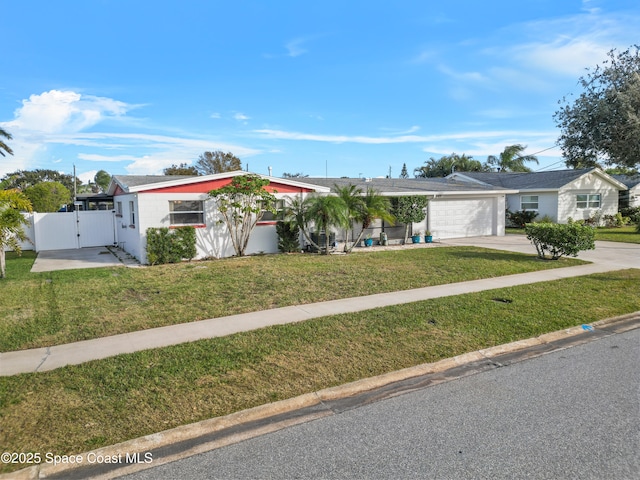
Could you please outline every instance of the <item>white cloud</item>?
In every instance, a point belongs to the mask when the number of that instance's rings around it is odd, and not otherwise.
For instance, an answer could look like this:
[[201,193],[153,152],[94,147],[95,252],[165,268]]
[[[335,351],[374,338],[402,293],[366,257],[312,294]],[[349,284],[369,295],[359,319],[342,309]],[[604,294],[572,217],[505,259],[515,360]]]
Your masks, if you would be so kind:
[[221,118],[221,114],[216,112],[215,112],[210,115],[210,118],[215,119],[219,119]]
[[80,173],[77,174],[77,178],[81,180],[83,184],[87,184],[90,182],[94,182],[94,179],[97,172],[97,170],[92,170]]
[[14,112],[15,120],[6,123],[7,127],[15,131],[15,135],[25,132],[44,134],[71,132],[77,132],[95,125],[108,117],[118,117],[124,115],[131,107],[125,103],[108,98],[85,95],[71,91],[52,90],[38,95],[32,95],[26,100],[22,100],[22,106]]
[[[233,152],[240,157],[258,154],[259,150],[222,142],[215,138],[192,138],[141,133],[87,132],[88,129],[96,130],[106,120],[110,119],[122,124],[126,123],[129,130],[131,124],[126,115],[134,106],[109,98],[86,95],[71,91],[52,90],[41,94],[35,94],[22,101],[22,106],[14,111],[14,120],[0,124],[14,136],[10,144],[15,153],[0,164],[0,175],[19,169],[28,169],[52,162],[51,157],[58,159],[63,156],[68,163],[75,159],[92,162],[132,162],[125,167],[129,172],[142,174],[161,173],[163,168],[175,164],[192,161],[205,151],[218,149]],[[238,121],[246,121],[250,117],[238,112],[235,117]],[[65,149],[65,153],[61,155],[57,149]],[[69,158],[69,152],[73,152],[73,157]]]
[[[448,134],[428,135],[412,135],[382,136],[378,137],[370,136],[334,135],[314,134],[268,129],[261,129],[253,131],[269,138],[274,139],[308,141],[335,143],[380,144],[419,143],[458,140],[474,140],[492,138],[526,138],[552,135],[556,136],[556,132],[514,131],[473,131]],[[515,143],[522,143],[522,141],[516,141]]]
[[233,118],[236,120],[241,121],[245,121],[250,119],[250,117],[242,113],[238,112],[239,113],[235,113]]
[[306,49],[301,46],[308,40],[304,38],[298,38],[292,40],[285,45],[286,50],[287,49],[288,53],[287,55],[291,57],[296,57],[308,52]]

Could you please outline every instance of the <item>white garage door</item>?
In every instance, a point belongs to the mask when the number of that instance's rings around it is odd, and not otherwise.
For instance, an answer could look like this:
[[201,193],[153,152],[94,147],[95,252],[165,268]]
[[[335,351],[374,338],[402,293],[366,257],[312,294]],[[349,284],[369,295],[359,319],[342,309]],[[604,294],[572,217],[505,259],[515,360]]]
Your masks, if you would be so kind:
[[432,200],[429,205],[430,218],[429,223],[432,234],[435,238],[453,238],[492,235],[495,215],[493,198],[465,200]]

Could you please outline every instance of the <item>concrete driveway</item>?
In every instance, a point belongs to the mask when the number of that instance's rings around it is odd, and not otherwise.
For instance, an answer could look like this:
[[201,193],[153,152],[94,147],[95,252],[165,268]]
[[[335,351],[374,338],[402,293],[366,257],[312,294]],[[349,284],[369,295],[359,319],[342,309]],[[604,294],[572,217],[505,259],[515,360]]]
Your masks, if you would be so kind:
[[85,247],[87,248],[60,250],[40,251],[32,267],[31,272],[43,272],[61,270],[92,268],[116,266],[123,266],[123,263],[110,250],[105,247]]
[[[640,244],[601,241],[597,241],[595,250],[584,251],[580,252],[577,258],[597,264],[606,265],[620,269],[635,268],[640,268]],[[536,255],[536,249],[524,235],[510,234],[501,237],[495,236],[461,238],[457,239],[447,239],[442,241],[442,245],[473,246],[518,252]]]

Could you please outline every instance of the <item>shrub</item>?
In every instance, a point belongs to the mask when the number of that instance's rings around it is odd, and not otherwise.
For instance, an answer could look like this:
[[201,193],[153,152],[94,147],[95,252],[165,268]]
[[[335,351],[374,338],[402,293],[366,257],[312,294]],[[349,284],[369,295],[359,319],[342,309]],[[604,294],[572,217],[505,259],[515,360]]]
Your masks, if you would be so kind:
[[520,228],[524,228],[526,224],[531,223],[538,214],[537,212],[533,211],[528,211],[524,210],[513,212],[507,210],[506,217],[509,223],[514,226]]
[[547,214],[546,213],[543,217],[537,220],[536,219],[536,223],[555,223],[552,217]]
[[623,217],[629,217],[631,223],[640,224],[640,206],[638,207],[628,207],[622,208],[621,207],[620,212]]
[[604,215],[603,220],[604,226],[610,228],[621,227],[629,223],[631,218],[625,217],[619,212],[614,215]]
[[592,227],[576,222],[572,222],[568,224],[530,223],[525,226],[525,230],[527,237],[536,248],[539,258],[546,259],[548,254],[552,260],[556,260],[563,255],[577,256],[578,252],[584,250],[590,250],[595,248],[595,231]]
[[300,252],[299,227],[291,222],[278,221],[276,225],[276,230],[278,237],[278,250],[284,253]]
[[147,229],[147,262],[152,265],[171,263],[177,263],[185,259],[191,259],[195,257],[196,253],[196,239],[195,228],[186,226],[170,229],[165,227],[161,228],[151,228]]

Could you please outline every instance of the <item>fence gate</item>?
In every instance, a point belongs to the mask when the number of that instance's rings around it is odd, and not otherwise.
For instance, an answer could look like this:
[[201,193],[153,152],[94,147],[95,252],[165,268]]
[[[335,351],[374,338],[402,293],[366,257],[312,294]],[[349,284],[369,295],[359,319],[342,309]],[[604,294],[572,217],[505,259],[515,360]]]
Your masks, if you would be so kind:
[[116,243],[115,214],[111,211],[78,211],[74,212],[33,213],[35,251],[73,249],[87,247],[112,245]]

